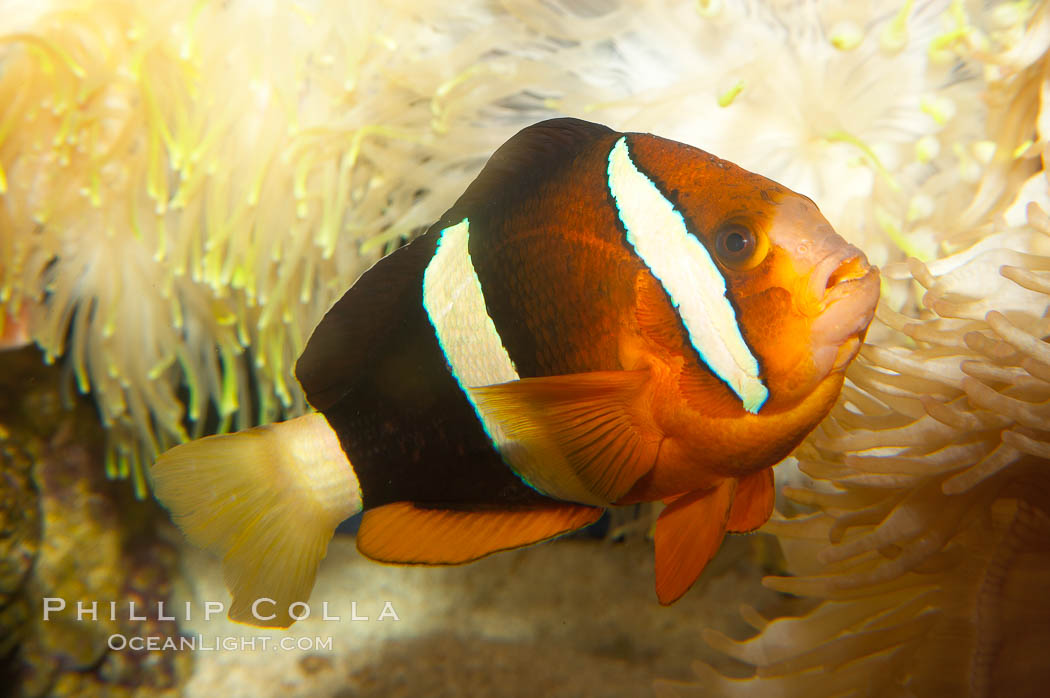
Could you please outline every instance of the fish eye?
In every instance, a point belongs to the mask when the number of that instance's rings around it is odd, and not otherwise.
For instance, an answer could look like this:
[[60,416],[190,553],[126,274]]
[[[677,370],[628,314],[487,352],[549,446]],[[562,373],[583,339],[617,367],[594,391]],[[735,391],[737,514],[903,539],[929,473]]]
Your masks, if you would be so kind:
[[744,270],[752,268],[758,264],[765,255],[765,246],[759,236],[747,226],[737,221],[732,221],[724,224],[718,229],[715,235],[715,251],[721,263],[735,270]]

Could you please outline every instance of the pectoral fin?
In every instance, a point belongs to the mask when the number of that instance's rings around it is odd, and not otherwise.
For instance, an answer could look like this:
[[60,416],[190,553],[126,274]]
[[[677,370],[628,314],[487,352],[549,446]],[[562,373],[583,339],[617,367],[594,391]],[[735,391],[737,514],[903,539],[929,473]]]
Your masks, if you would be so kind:
[[720,546],[724,536],[737,481],[731,478],[723,481],[713,489],[688,493],[673,500],[661,513],[657,521],[655,535],[655,571],[656,593],[661,604],[668,605],[677,600],[691,587]]
[[774,508],[775,492],[774,476],[772,468],[767,468],[740,479],[739,478],[727,525],[727,531],[735,533],[743,533],[753,531],[763,525],[770,517]]
[[518,474],[533,486],[552,497],[602,506],[617,501],[653,466],[662,437],[651,424],[646,424],[643,392],[650,375],[647,370],[634,371],[607,371],[528,379],[471,389],[471,394],[481,412],[498,425],[500,450]]
[[365,555],[376,560],[393,563],[442,565],[466,563],[496,552],[540,542],[586,526],[599,520],[602,509],[567,503],[510,511],[497,510],[469,511],[424,508],[409,502],[398,502],[381,506],[365,512],[357,537],[357,547]]

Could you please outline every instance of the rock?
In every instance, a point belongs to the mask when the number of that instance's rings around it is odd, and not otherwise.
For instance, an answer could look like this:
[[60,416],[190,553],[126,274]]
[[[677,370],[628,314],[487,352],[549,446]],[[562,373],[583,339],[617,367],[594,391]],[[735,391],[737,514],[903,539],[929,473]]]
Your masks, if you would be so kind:
[[[156,695],[174,691],[180,675],[188,673],[190,655],[111,649],[111,637],[176,636],[176,623],[156,620],[156,614],[145,614],[150,620],[132,620],[128,611],[129,600],[141,608],[152,608],[171,594],[170,579],[177,561],[176,549],[162,534],[170,525],[156,503],[136,500],[127,481],[107,481],[102,460],[104,435],[93,405],[85,399],[63,400],[60,368],[46,366],[33,348],[0,353],[0,651],[6,658],[0,683],[20,696]],[[44,619],[45,598],[65,606]]]

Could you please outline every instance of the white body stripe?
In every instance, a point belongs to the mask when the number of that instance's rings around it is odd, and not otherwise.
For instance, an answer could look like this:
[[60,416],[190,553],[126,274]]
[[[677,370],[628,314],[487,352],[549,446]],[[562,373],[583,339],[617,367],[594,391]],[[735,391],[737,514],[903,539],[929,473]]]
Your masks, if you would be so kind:
[[608,185],[617,207],[630,244],[655,277],[659,280],[679,314],[693,344],[702,359],[739,397],[748,412],[757,413],[768,397],[768,391],[759,377],[758,363],[741,334],[735,312],[726,295],[725,279],[703,244],[687,230],[683,217],[648,177],[637,168],[630,157],[625,137],[619,139],[608,156]]
[[498,424],[481,411],[467,388],[517,381],[519,376],[487,311],[480,283],[468,252],[469,220],[464,220],[443,230],[435,253],[423,274],[423,304],[451,370],[481,420],[486,431],[496,445],[503,442],[503,434]]
[[481,286],[469,254],[469,220],[464,220],[443,230],[436,251],[423,274],[423,303],[447,362],[462,391],[474,409],[485,431],[504,460],[525,483],[543,494],[575,502],[605,505],[575,477],[551,480],[547,472],[572,472],[562,454],[552,449],[521,448],[474,397],[470,389],[519,380],[519,376],[487,311]]

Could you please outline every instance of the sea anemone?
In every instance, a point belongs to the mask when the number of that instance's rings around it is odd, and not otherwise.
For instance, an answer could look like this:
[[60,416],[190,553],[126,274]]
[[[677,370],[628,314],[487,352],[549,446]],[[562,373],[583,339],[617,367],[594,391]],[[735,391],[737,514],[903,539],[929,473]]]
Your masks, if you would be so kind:
[[[637,0],[470,3],[452,6],[403,0],[390,3],[195,3],[56,0],[49,4],[15,3],[0,24],[0,301],[51,361],[61,357],[80,390],[93,392],[110,435],[109,470],[137,475],[156,452],[190,435],[273,420],[305,408],[290,368],[320,315],[372,259],[433,221],[452,202],[492,149],[522,125],[560,112],[608,122],[621,129],[649,130],[706,148],[814,197],[837,229],[881,264],[911,255],[928,260],[939,252],[933,230],[971,195],[997,153],[985,138],[980,53],[999,33],[995,11],[955,0],[909,0],[888,13],[872,2],[684,1]],[[903,303],[902,284],[888,289]]]
[[883,269],[889,277],[909,281],[922,292],[918,303],[899,313],[884,302],[877,313],[884,339],[864,348],[850,371],[840,404],[797,452],[800,470],[815,484],[785,489],[788,496],[814,513],[789,519],[778,517],[763,529],[779,537],[792,577],[767,578],[770,588],[822,601],[803,617],[768,621],[749,609],[744,613],[760,634],[740,642],[707,630],[707,642],[756,669],[751,680],[729,679],[700,664],[697,686],[662,684],[666,692],[681,695],[1036,695],[1044,692],[1050,673],[1042,648],[1050,638],[1050,609],[1045,594],[1050,572],[1050,491],[1046,475],[1050,454],[1050,277],[1050,217],[1043,207],[1050,192],[1045,165],[1050,149],[1050,17],[1044,1],[1019,18],[997,53],[986,47],[990,136],[997,137],[995,153],[969,206],[938,231],[941,248],[959,250],[926,264],[916,259]]
[[[928,229],[931,219],[958,204],[942,193],[963,178],[975,185],[988,149],[983,142],[982,82],[970,49],[988,40],[958,3],[938,0],[889,4],[870,2],[783,2],[748,0],[740,2],[645,3],[629,24],[594,48],[609,55],[602,69],[582,76],[587,83],[612,86],[599,102],[594,90],[580,92],[557,103],[565,111],[595,114],[640,130],[649,130],[705,148],[811,196],[840,233],[861,245],[877,265],[899,257],[901,252],[927,260],[937,251]],[[617,79],[600,80],[610,73]]]
[[[80,391],[93,393],[109,435],[107,466],[112,475],[134,475],[139,492],[146,490],[141,467],[167,446],[208,429],[241,428],[301,411],[305,404],[290,369],[320,316],[373,259],[436,218],[448,206],[493,148],[528,118],[528,111],[501,109],[499,99],[528,85],[531,76],[484,61],[478,28],[493,21],[483,5],[454,9],[417,3],[293,3],[71,2],[15,3],[0,22],[0,322],[23,322],[16,337],[29,334],[51,362],[61,357]],[[469,78],[484,68],[514,86],[494,81],[475,90]],[[539,71],[554,84],[556,70]]]
[[523,125],[558,112],[606,122],[620,129],[649,130],[705,148],[812,196],[839,231],[885,268],[886,290],[869,345],[851,368],[841,403],[798,452],[799,467],[814,483],[787,491],[810,515],[772,521],[794,576],[770,579],[772,587],[823,601],[810,615],[771,621],[746,613],[761,634],[741,644],[707,632],[708,641],[756,667],[757,679],[736,683],[700,666],[703,693],[843,693],[856,689],[980,695],[1033,684],[1021,658],[1047,638],[1046,585],[1050,501],[1042,471],[1050,457],[1049,268],[1047,159],[1050,137],[1050,8],[1046,0],[992,3],[969,0],[830,0],[821,3],[785,0],[591,0],[345,3],[323,0],[290,3],[58,0],[8,3],[0,23],[0,304],[0,336],[33,340],[95,399],[110,438],[109,474],[133,476],[144,493],[142,467],[159,449],[208,429],[242,428],[305,409],[290,369],[313,325],[370,261],[439,217],[498,143]]
[[[924,285],[929,318],[908,318],[881,307],[879,319],[916,346],[865,346],[840,405],[797,454],[803,473],[834,488],[788,488],[788,497],[818,510],[809,516],[771,521],[764,530],[778,535],[794,577],[767,578],[766,585],[783,592],[826,600],[806,617],[755,623],[760,636],[738,643],[710,630],[704,635],[713,646],[757,668],[757,678],[746,684],[725,679],[699,666],[704,695],[749,695],[776,690],[785,695],[831,695],[863,685],[880,695],[908,689],[914,695],[1030,695],[1050,677],[1047,665],[1034,660],[1050,636],[1050,610],[1043,595],[1050,567],[1050,491],[1045,474],[1050,455],[1050,346],[1045,341],[1050,288],[1041,271],[1050,270],[1050,218],[1033,204],[1030,227],[988,239],[983,252],[969,250],[928,266],[913,261],[914,278]],[[1017,250],[1043,249],[1042,255]]]

